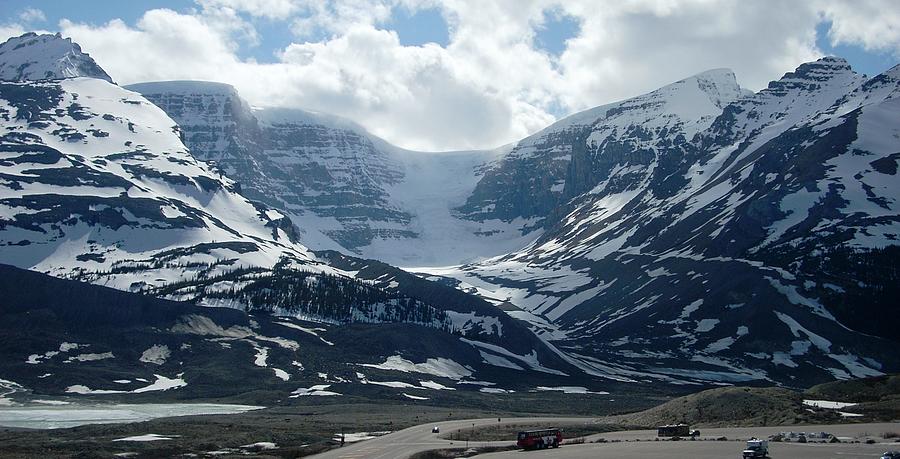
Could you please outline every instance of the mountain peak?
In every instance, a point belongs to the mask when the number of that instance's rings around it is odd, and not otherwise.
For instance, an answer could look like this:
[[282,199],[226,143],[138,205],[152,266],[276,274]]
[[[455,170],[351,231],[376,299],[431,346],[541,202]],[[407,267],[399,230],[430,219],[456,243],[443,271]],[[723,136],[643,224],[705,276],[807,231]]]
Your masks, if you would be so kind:
[[734,72],[729,68],[714,68],[696,74],[691,78],[706,79],[712,79],[733,82],[736,84],[736,78]]
[[63,38],[61,34],[38,34],[30,32],[17,37],[12,37],[0,45],[0,80],[14,81],[31,80],[56,80],[77,77],[86,77],[102,79],[112,83],[111,77],[86,53],[81,50],[80,46],[69,38]]
[[822,85],[829,86],[836,84],[845,87],[851,87],[860,84],[863,80],[862,76],[853,71],[846,59],[834,56],[827,56],[814,61],[801,64],[792,72],[787,72],[780,80],[769,82],[768,89],[778,92],[790,89],[818,90]]
[[730,103],[735,101],[743,96],[751,94],[751,92],[741,87],[738,83],[734,72],[728,68],[715,68],[699,73],[685,80],[695,80],[699,89],[708,96],[711,103],[718,108],[722,108]]

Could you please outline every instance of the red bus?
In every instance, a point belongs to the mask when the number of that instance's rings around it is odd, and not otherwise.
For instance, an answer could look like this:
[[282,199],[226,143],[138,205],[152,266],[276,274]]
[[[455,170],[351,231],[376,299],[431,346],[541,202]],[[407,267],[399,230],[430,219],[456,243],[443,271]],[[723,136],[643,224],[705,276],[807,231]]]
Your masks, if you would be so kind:
[[560,429],[552,428],[551,429],[524,431],[518,433],[517,446],[527,450],[532,449],[540,449],[552,447],[557,449],[564,439]]

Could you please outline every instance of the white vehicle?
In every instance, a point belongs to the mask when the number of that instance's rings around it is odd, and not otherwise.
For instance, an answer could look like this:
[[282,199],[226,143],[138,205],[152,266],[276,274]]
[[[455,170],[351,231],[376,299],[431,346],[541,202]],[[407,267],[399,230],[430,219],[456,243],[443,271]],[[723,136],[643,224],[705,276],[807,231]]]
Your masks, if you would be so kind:
[[746,449],[743,452],[743,459],[749,459],[764,458],[768,457],[768,441],[764,440],[752,439],[747,441]]
[[440,428],[438,426],[434,426],[432,429],[432,433],[440,433]]

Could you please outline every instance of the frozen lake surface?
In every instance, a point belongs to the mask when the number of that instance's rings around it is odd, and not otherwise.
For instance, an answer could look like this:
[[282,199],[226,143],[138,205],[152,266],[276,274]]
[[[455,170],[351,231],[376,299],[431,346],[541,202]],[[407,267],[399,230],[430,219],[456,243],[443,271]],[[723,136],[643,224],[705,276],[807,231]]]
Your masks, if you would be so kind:
[[265,408],[261,406],[198,403],[194,404],[179,403],[169,404],[78,404],[55,406],[28,406],[0,407],[0,426],[37,429],[65,428],[88,424],[122,423],[137,422],[163,417],[195,415],[234,414]]

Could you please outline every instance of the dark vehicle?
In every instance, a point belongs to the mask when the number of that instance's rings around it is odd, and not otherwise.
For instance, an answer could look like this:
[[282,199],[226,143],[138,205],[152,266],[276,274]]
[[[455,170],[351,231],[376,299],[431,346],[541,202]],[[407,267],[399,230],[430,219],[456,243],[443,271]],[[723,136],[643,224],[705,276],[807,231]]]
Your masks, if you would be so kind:
[[700,436],[700,431],[696,429],[690,431],[690,436],[695,438]]
[[752,439],[747,442],[746,448],[741,455],[745,459],[751,459],[764,458],[768,457],[768,441],[764,440]]
[[658,437],[686,437],[690,436],[690,427],[686,424],[678,424],[674,425],[667,425],[658,427]]
[[438,426],[434,426],[432,429],[432,433],[440,433],[440,428]]
[[900,451],[886,451],[888,452],[884,452],[880,459],[900,459]]
[[517,442],[517,446],[526,450],[535,449],[542,449],[552,447],[557,449],[562,442],[563,438],[561,429],[551,429],[524,431],[518,433]]

